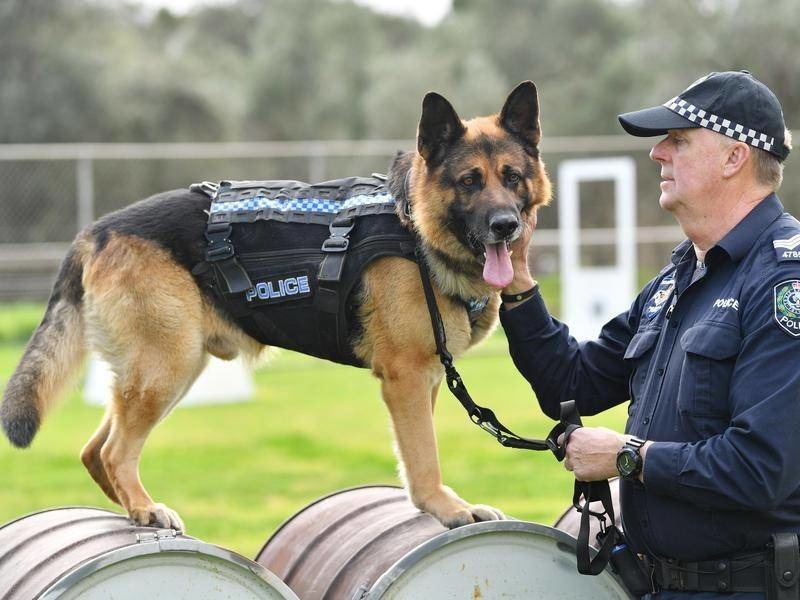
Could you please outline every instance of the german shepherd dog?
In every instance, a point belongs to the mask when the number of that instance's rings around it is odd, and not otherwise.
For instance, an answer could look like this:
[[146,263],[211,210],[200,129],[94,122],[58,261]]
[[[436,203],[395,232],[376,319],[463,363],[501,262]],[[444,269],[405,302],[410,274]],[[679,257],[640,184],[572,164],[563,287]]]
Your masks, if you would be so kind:
[[[109,362],[115,375],[111,401],[101,424],[81,452],[81,461],[106,495],[125,509],[135,524],[185,529],[177,512],[150,498],[139,477],[140,454],[149,433],[174,407],[199,375],[209,354],[229,361],[239,355],[256,357],[266,348],[234,324],[212,293],[202,290],[189,269],[202,262],[207,243],[203,235],[210,203],[208,196],[185,189],[159,194],[101,218],[78,234],[63,262],[43,318],[5,390],[0,415],[5,432],[14,446],[27,448],[56,397],[90,346]],[[549,201],[551,187],[538,151],[540,136],[538,95],[533,82],[523,82],[511,92],[499,114],[462,121],[450,103],[438,93],[428,93],[424,98],[415,152],[398,153],[391,163],[387,184],[399,207],[408,202],[410,216],[398,208],[398,217],[416,232],[431,274],[451,353],[457,356],[487,336],[497,324],[500,290],[513,279],[509,245],[535,223],[537,207]],[[413,504],[451,528],[480,520],[502,519],[504,514],[490,506],[470,504],[442,483],[431,411],[444,373],[438,359],[417,264],[400,257],[383,257],[370,262],[360,281],[359,333],[352,350],[380,381],[382,397],[391,415],[401,476]],[[477,321],[471,325],[463,302],[489,296],[489,303]]]

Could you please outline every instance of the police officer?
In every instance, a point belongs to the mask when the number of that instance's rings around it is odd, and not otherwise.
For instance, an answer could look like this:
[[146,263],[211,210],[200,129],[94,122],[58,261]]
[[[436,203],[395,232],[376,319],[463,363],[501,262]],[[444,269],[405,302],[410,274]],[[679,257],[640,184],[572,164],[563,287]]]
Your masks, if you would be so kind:
[[800,222],[785,212],[775,192],[781,184],[783,163],[792,146],[780,105],[772,91],[746,71],[710,73],[663,105],[618,116],[623,128],[634,136],[664,136],[649,153],[661,168],[660,207],[673,214],[688,238],[673,251],[671,262],[644,288],[628,310],[604,325],[598,340],[579,342],[570,336],[567,327],[549,315],[526,264],[528,235],[519,240],[513,257],[515,278],[504,291],[501,317],[514,362],[533,387],[544,413],[557,419],[559,403],[574,397],[581,415],[592,415],[630,399],[626,434],[589,426],[575,431],[568,443],[565,465],[580,480],[599,480],[621,475],[620,494],[624,530],[631,548],[645,557],[655,580],[655,600],[711,598],[798,598],[798,556],[796,532],[800,532]]

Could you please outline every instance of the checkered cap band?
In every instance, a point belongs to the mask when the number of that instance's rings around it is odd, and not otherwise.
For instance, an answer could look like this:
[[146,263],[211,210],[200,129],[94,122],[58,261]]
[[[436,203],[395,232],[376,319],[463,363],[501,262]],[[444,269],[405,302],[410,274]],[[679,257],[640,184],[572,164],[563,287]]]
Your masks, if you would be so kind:
[[664,103],[665,107],[699,126],[709,129],[766,151],[770,151],[775,143],[774,137],[761,133],[699,108],[678,96]]
[[245,200],[230,202],[213,202],[210,209],[212,214],[222,212],[252,212],[267,208],[285,212],[300,212],[329,213],[334,214],[353,207],[374,204],[394,204],[394,199],[389,193],[369,195],[357,195],[340,201],[316,198],[270,199],[263,196],[259,196]]

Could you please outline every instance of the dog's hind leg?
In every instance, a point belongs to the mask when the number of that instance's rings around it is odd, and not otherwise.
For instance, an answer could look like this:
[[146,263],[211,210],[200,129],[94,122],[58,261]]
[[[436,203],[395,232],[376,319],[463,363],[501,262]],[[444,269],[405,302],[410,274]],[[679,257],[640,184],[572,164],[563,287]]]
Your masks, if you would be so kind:
[[[203,327],[205,304],[201,294],[190,274],[176,263],[168,253],[151,243],[136,237],[113,234],[91,259],[85,271],[84,279],[87,333],[93,345],[110,364],[115,376],[112,398],[106,420],[84,450],[82,457],[94,479],[104,488],[109,484],[113,494],[137,524],[183,529],[182,521],[174,511],[154,502],[143,486],[139,476],[139,460],[146,438],[158,422],[165,417],[185,393],[200,373],[207,357]],[[102,469],[95,463],[98,454]]]
[[108,409],[98,429],[84,447],[81,453],[81,459],[84,465],[92,477],[106,495],[115,503],[121,504],[109,479],[104,467],[100,456],[100,452],[109,435],[111,424],[111,411]]
[[[108,437],[100,452],[103,465],[117,495],[133,521],[139,524],[179,529],[183,530],[183,523],[176,512],[162,504],[155,503],[145,489],[139,476],[139,465],[142,449],[149,433],[185,392],[200,370],[180,373],[167,363],[167,368],[160,368],[152,364],[142,370],[135,369],[130,376],[116,385],[113,397],[111,425]],[[153,357],[156,363],[159,357]]]
[[419,509],[431,514],[447,527],[452,528],[478,521],[504,519],[503,514],[497,509],[483,505],[472,505],[463,500],[450,488],[442,483],[432,412],[432,408],[441,376],[439,368],[431,365],[416,365],[410,358],[398,357],[397,368],[385,368],[377,371],[382,383],[382,393],[392,419],[401,472],[412,503]]

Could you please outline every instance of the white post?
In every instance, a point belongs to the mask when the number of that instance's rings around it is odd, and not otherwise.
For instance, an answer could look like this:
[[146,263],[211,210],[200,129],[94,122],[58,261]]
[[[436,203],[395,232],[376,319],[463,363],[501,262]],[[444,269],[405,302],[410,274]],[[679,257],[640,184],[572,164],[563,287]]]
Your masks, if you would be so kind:
[[[635,162],[629,157],[567,160],[559,164],[558,189],[561,273],[561,303],[564,322],[569,326],[573,336],[579,339],[596,338],[603,324],[629,307],[634,297],[636,282],[636,241]],[[581,237],[579,185],[581,181],[599,181],[612,180],[615,184],[615,261],[612,265],[587,267],[580,264],[580,245]]]
[[77,158],[76,167],[77,216],[77,227],[79,231],[89,224],[94,220],[94,197],[93,174],[93,159],[85,157]]
[[[231,403],[251,400],[255,391],[252,375],[241,360],[225,361],[211,357],[206,367],[180,402],[179,406]],[[93,353],[88,369],[83,391],[85,403],[93,405],[106,405],[110,399],[114,376],[109,365]]]

